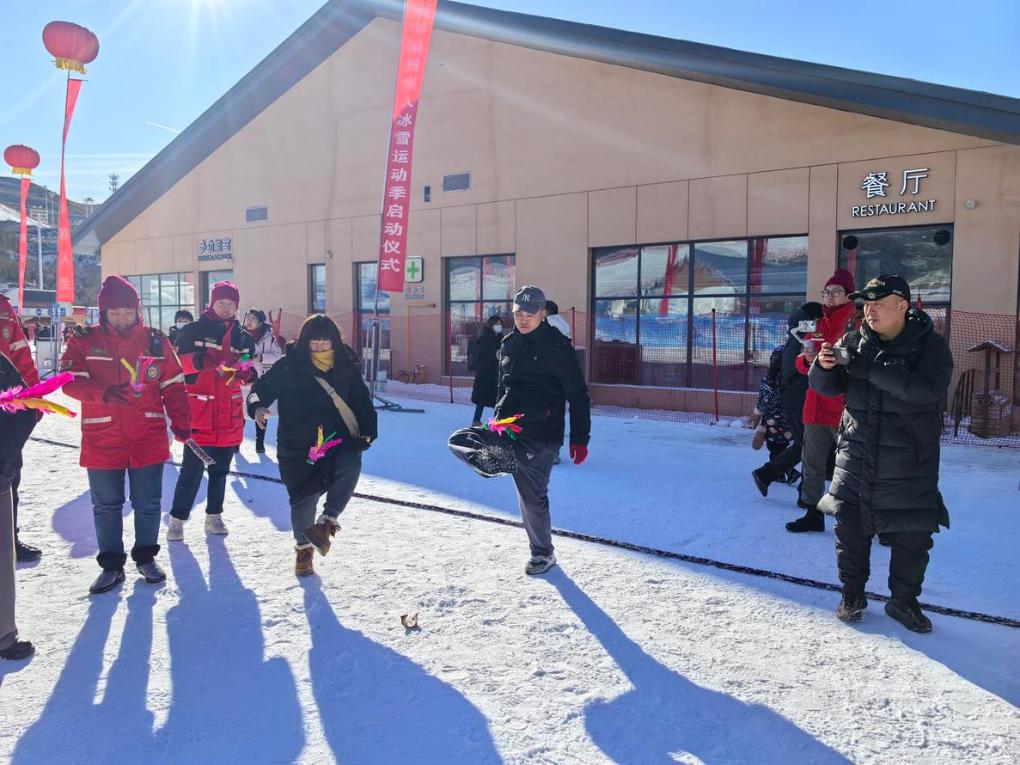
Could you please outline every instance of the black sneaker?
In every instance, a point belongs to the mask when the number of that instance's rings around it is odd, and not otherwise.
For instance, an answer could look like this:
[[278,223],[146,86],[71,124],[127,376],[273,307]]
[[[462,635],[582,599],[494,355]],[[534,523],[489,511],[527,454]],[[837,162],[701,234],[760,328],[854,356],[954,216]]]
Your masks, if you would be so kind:
[[812,532],[825,532],[825,524],[824,515],[816,509],[810,510],[802,517],[792,522],[786,523],[786,529],[791,532],[795,533]]
[[802,476],[802,472],[795,468],[791,468],[786,474],[785,479],[785,483],[790,486],[795,485],[799,481]]
[[15,661],[27,659],[35,653],[35,649],[32,643],[28,641],[15,641],[12,645],[0,652],[0,659]]
[[257,445],[255,450],[256,454],[265,454],[266,450],[264,445]]
[[90,594],[99,594],[104,593],[112,589],[118,584],[125,580],[125,574],[123,568],[115,570],[103,570],[101,573],[89,588]]
[[38,548],[23,542],[17,538],[15,540],[16,562],[33,562],[39,560],[42,555],[42,551]]
[[762,478],[760,474],[760,469],[751,470],[751,475],[758,490],[763,497],[767,497],[769,483]]
[[836,611],[836,615],[840,620],[848,622],[857,622],[861,619],[863,612],[868,606],[868,602],[863,592],[855,592],[853,593],[844,593],[840,603]]
[[932,631],[932,622],[922,613],[916,598],[902,599],[893,598],[885,604],[885,610],[888,615],[910,630],[919,633],[927,633]]

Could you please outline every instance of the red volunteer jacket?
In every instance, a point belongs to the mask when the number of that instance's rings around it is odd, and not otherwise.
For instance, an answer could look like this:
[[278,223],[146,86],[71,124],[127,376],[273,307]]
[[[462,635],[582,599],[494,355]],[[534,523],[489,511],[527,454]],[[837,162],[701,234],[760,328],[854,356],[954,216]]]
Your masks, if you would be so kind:
[[[852,301],[834,308],[823,307],[823,318],[817,322],[817,332],[810,337],[818,338],[817,349],[821,348],[821,342],[836,343],[844,334],[857,328],[855,305]],[[845,396],[828,397],[818,393],[814,388],[808,387],[803,410],[803,421],[805,425],[809,424],[839,427],[845,402]],[[795,364],[798,371],[806,375],[810,367],[803,355],[798,355]]]
[[26,385],[35,385],[40,381],[29,343],[24,333],[20,322],[11,304],[6,297],[0,294],[0,352],[12,361],[24,380]]
[[[162,334],[139,323],[125,337],[103,325],[71,339],[61,361],[61,370],[72,373],[76,378],[62,389],[70,396],[82,402],[81,423],[82,430],[81,467],[96,469],[116,469],[139,468],[163,462],[169,458],[169,440],[166,425],[167,414],[175,428],[186,429],[190,428],[190,415],[182,370],[178,359],[168,341]],[[130,382],[130,374],[121,362],[122,358],[134,367],[141,356],[151,356],[156,360],[145,374],[145,384],[140,396],[127,405],[105,404],[102,395],[110,386]]]
[[195,321],[180,329],[176,337],[178,350],[185,375],[192,418],[191,423],[193,438],[201,446],[224,447],[236,447],[243,441],[244,421],[244,399],[239,376],[217,371],[221,361],[229,366],[243,355],[254,355],[254,341],[235,319],[226,323],[207,310]]

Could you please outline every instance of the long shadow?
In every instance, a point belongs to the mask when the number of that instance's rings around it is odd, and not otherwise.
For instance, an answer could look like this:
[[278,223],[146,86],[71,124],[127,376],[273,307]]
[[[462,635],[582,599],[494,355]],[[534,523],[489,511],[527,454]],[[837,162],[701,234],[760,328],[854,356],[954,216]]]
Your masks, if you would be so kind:
[[[291,531],[290,507],[286,490],[280,485],[265,481],[239,477],[231,477],[230,486],[238,498],[255,516],[269,519],[278,531]],[[235,470],[242,472],[251,472],[275,478],[279,476],[278,468],[270,461],[251,462],[239,450],[235,457]]]
[[112,618],[121,600],[113,594],[91,600],[88,614],[41,716],[24,734],[16,746],[12,761],[16,763],[127,762],[153,755],[153,715],[146,706],[153,632],[153,609],[158,589],[143,584],[136,587],[126,601],[128,611],[118,655],[108,673],[102,700],[95,704],[95,697],[102,672],[104,651],[109,637]]
[[312,688],[328,742],[337,761],[347,763],[415,762],[470,763],[501,763],[485,716],[454,688],[429,674],[424,668],[396,652],[365,637],[362,633],[342,626],[315,576],[301,581],[312,640],[309,662]]
[[593,702],[586,710],[586,729],[594,742],[612,760],[619,763],[675,763],[677,754],[691,754],[706,763],[847,763],[847,759],[768,707],[742,702],[726,694],[697,685],[648,655],[560,569],[554,569],[547,578],[628,678],[634,688],[613,700]]
[[170,544],[169,557],[180,600],[166,615],[171,664],[172,700],[166,723],[157,733],[158,747],[172,762],[291,762],[297,757],[306,742],[296,684],[288,663],[280,657],[265,660],[261,616],[255,594],[241,583],[221,537],[209,538],[209,585],[187,544]]

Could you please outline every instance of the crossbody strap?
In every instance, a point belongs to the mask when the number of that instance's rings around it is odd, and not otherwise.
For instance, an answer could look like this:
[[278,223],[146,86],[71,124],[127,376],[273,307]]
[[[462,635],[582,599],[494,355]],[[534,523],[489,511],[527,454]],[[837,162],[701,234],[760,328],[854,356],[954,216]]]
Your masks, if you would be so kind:
[[315,376],[316,380],[331,399],[333,403],[339,412],[343,421],[352,437],[357,438],[361,438],[360,430],[357,419],[353,411],[332,386],[323,377]]

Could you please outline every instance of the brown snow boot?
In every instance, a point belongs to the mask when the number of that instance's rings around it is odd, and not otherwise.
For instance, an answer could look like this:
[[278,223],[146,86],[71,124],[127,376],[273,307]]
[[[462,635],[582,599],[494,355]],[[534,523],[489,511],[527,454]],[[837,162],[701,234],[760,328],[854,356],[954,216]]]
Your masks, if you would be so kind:
[[331,547],[332,539],[340,528],[335,519],[322,513],[315,524],[303,530],[304,534],[310,543],[324,556],[328,553]]
[[314,554],[314,547],[310,544],[295,546],[296,553],[295,574],[300,577],[312,575],[314,572],[313,562]]

